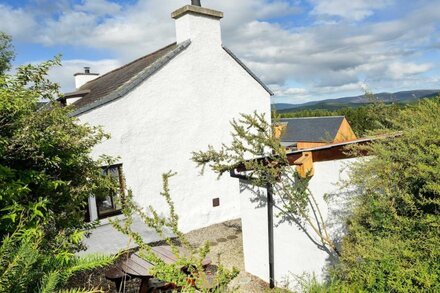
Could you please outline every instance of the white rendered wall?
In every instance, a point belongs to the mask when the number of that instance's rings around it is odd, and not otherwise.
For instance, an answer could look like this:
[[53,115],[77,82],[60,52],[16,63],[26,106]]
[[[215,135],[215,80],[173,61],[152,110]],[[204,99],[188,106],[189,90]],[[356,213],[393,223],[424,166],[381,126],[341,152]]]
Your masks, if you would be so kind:
[[66,105],[70,105],[74,103],[80,99],[82,98],[80,97],[76,97],[78,98],[67,98],[66,101]]
[[[285,222],[274,227],[274,260],[275,280],[277,284],[282,284],[288,277],[291,282],[295,280],[294,276],[301,276],[306,272],[310,277],[313,273],[319,280],[323,277],[323,270],[329,257],[327,253],[319,249],[295,224]],[[269,282],[268,235],[267,206],[258,206],[260,202],[255,200],[256,196],[255,192],[261,192],[261,197],[266,198],[266,189],[254,190],[242,180],[241,184],[241,206],[243,237],[243,245],[246,271]],[[310,188],[317,201],[325,220],[329,224],[332,236],[336,236],[342,226],[341,220],[331,212],[341,209],[347,194],[336,185],[347,176],[347,166],[357,159],[346,159],[341,160],[314,163],[315,174],[310,183]],[[329,205],[324,201],[324,194],[340,194],[339,200]],[[319,241],[312,231],[308,231],[315,241]],[[275,225],[278,221],[274,216]],[[273,213],[276,214],[276,208]]]
[[[220,146],[221,143],[230,141],[230,121],[241,113],[251,113],[255,111],[266,114],[270,120],[270,94],[223,50],[220,43],[193,39],[192,44],[164,67],[124,97],[79,116],[81,122],[104,126],[105,131],[111,134],[112,138],[96,147],[94,151],[95,156],[106,154],[120,157],[127,184],[133,190],[136,201],[144,207],[151,205],[162,212],[167,212],[164,201],[159,193],[162,189],[161,174],[170,170],[178,172],[177,176],[171,179],[171,193],[180,217],[180,227],[184,232],[224,221],[240,217],[238,180],[226,176],[217,182],[217,176],[207,170],[205,176],[201,176],[190,158],[193,151],[206,150],[208,145]],[[212,198],[220,198],[220,207],[212,208]]]
[[218,19],[190,13],[189,13],[182,16],[175,20],[176,24],[176,40],[178,44],[190,39],[192,40],[193,44],[200,45],[196,43],[202,42],[201,46],[221,46],[222,42],[221,33],[221,27],[220,20]]
[[97,74],[79,74],[74,76],[75,78],[75,85],[76,89],[79,89],[80,87],[88,82],[93,80],[99,77],[99,75]]

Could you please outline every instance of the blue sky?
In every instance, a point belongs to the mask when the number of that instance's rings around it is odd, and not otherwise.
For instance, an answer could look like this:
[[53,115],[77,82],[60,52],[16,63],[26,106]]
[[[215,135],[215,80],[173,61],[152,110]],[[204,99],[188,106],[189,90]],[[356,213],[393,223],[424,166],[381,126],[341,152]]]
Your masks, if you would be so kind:
[[[223,43],[231,49],[277,93],[272,102],[302,103],[307,101],[361,94],[366,88],[375,92],[417,89],[440,88],[440,0],[232,0],[202,0],[202,6],[223,11],[226,15],[222,22]],[[54,69],[50,77],[61,84],[64,91],[73,90],[73,73],[80,71],[83,66],[91,66],[93,71],[103,73],[175,41],[174,23],[169,14],[181,6],[189,4],[190,0],[0,0],[0,14],[4,20],[0,22],[0,30],[12,34],[17,54],[15,65],[46,60],[58,54],[63,55],[63,67]]]

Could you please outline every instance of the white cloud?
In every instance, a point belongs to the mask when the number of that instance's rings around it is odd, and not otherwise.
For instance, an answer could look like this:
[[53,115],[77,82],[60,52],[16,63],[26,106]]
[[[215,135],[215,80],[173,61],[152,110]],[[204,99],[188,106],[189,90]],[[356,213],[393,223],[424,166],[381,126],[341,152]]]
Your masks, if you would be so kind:
[[427,63],[423,64],[407,63],[398,62],[394,62],[389,65],[389,70],[391,75],[396,79],[400,79],[406,76],[410,75],[414,75],[427,72],[428,71],[433,67],[432,64]]
[[0,4],[0,14],[1,18],[0,25],[0,30],[9,34],[17,38],[24,38],[29,35],[30,32],[36,27],[36,23],[33,18],[29,16],[28,12],[21,9],[13,9],[8,6]]
[[[388,6],[395,1],[359,0],[310,0],[314,6],[309,17],[314,19],[313,25],[292,27],[285,23],[278,24],[264,19],[289,16],[296,18],[301,8],[286,0],[225,0],[220,1],[202,1],[203,5],[226,12],[222,24],[224,44],[234,51],[240,58],[280,95],[291,96],[295,99],[315,99],[325,95],[350,93],[354,91],[362,92],[362,84],[367,83],[373,90],[377,87],[399,87],[399,80],[402,85],[423,84],[420,75],[430,70],[435,64],[417,59],[426,49],[432,50],[438,42],[438,25],[440,21],[440,1],[422,1],[419,8],[398,19],[361,23],[357,22]],[[8,21],[0,23],[0,29],[11,33],[15,37],[46,45],[66,45],[85,49],[92,48],[110,51],[118,59],[101,61],[109,68],[146,54],[175,40],[174,22],[170,16],[171,12],[190,1],[184,0],[140,0],[132,4],[120,5],[108,0],[86,0],[77,6],[64,1],[34,0],[41,3],[32,9],[15,9],[0,4],[0,14],[6,15]],[[62,84],[67,86],[72,74],[86,64],[73,60],[66,63],[66,69],[57,73],[61,78]],[[289,81],[294,81],[299,87],[290,88]],[[45,14],[41,6],[47,7],[51,14]],[[52,11],[62,11],[55,18]]]
[[87,13],[90,13],[96,15],[110,15],[115,14],[120,12],[121,8],[121,6],[115,3],[109,2],[105,0],[86,0],[80,5],[75,5],[75,10],[83,11]]
[[275,91],[276,95],[279,96],[283,96],[300,95],[305,95],[307,92],[307,90],[303,88],[280,88],[276,90]]
[[373,11],[386,7],[394,2],[390,0],[309,0],[315,5],[312,11],[313,14],[318,15],[337,16],[346,19],[358,21],[370,16],[375,12]]

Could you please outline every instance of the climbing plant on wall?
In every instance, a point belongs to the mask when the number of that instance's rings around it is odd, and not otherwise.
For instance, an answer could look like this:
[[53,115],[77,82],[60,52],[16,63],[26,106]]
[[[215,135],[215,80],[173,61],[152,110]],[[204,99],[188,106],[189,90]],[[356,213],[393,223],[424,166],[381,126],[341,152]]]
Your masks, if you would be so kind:
[[[239,119],[235,119],[231,122],[232,130],[232,142],[217,149],[209,145],[207,150],[194,152],[192,158],[203,172],[207,166],[220,176],[240,167],[244,172],[250,184],[256,189],[270,185],[274,191],[276,201],[275,206],[279,220],[292,222],[313,235],[318,239],[317,246],[331,254],[340,254],[331,237],[319,206],[315,197],[308,187],[311,174],[299,175],[296,169],[290,166],[287,156],[286,148],[282,146],[276,124],[271,124],[263,114],[255,113],[251,114],[242,114]],[[255,200],[265,204],[266,197],[255,191]]]

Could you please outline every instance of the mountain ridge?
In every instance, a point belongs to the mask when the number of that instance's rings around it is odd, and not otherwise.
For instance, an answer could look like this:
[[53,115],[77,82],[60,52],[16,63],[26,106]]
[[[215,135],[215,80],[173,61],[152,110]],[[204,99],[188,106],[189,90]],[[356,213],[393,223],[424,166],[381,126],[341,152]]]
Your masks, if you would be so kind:
[[[321,109],[334,110],[346,107],[358,107],[369,103],[369,101],[365,94],[362,95],[347,97],[327,99],[318,101],[313,101],[300,104],[278,103],[272,105],[272,109],[275,109],[280,112],[284,112],[306,110]],[[432,97],[440,93],[440,89],[424,89],[422,90],[415,90],[401,91],[392,93],[388,92],[381,92],[372,95],[377,99],[386,103],[410,103],[426,97]]]

